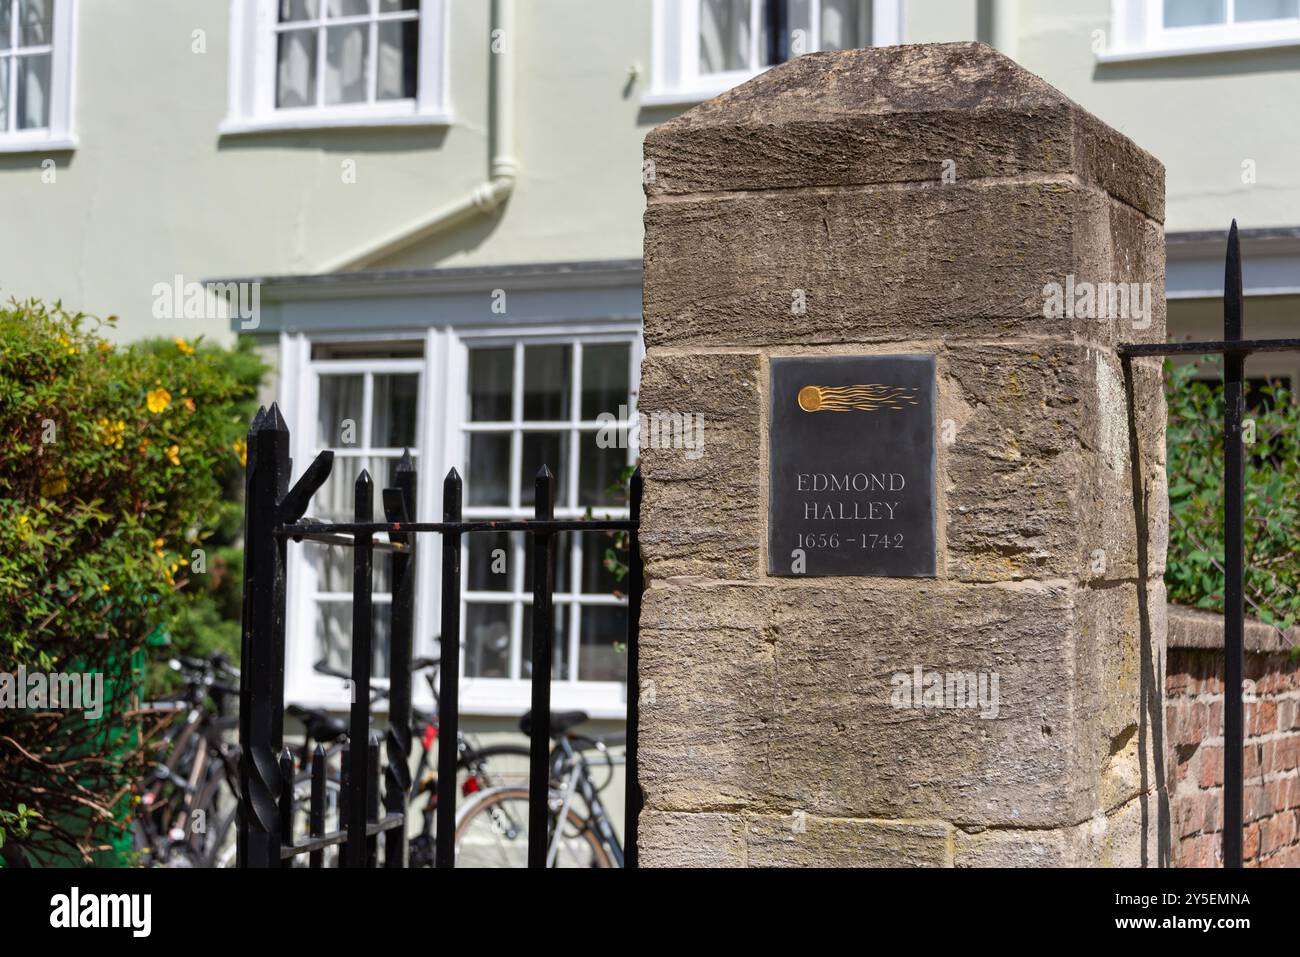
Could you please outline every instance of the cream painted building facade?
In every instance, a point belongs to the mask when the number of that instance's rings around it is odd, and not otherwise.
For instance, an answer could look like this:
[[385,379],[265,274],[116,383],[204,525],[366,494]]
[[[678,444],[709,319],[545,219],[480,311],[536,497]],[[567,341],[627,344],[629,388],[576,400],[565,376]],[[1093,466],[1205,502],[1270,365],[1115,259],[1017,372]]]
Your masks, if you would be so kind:
[[[454,466],[466,477],[467,514],[531,515],[531,476],[544,459],[560,474],[559,516],[620,510],[605,488],[636,455],[635,435],[610,447],[595,440],[606,416],[635,408],[640,342],[643,187],[642,137],[656,124],[798,52],[873,44],[985,39],[1162,159],[1168,171],[1169,329],[1176,336],[1216,337],[1225,229],[1234,216],[1244,231],[1248,334],[1296,335],[1300,298],[1300,0],[225,0],[0,0],[0,200],[8,227],[0,235],[0,295],[53,299],[97,315],[119,315],[118,336],[253,336],[277,370],[269,389],[288,416],[299,464],[326,446],[337,450],[336,498],[322,497],[312,511],[337,516],[347,500],[340,491],[362,466],[381,480],[404,447],[417,454],[422,515],[439,515],[439,478]],[[521,541],[504,535],[470,551],[465,570],[463,709],[487,720],[527,708],[529,592]],[[602,563],[605,541],[570,539],[559,574],[556,709],[579,707],[611,720],[625,713],[619,638],[624,607]],[[310,669],[321,656],[347,661],[347,569],[291,549],[288,697],[341,705],[344,691]],[[431,547],[422,560],[417,655],[436,648],[438,555]],[[189,289],[212,279],[244,283],[246,314],[232,317]],[[1252,358],[1251,373],[1300,377],[1295,358]]]

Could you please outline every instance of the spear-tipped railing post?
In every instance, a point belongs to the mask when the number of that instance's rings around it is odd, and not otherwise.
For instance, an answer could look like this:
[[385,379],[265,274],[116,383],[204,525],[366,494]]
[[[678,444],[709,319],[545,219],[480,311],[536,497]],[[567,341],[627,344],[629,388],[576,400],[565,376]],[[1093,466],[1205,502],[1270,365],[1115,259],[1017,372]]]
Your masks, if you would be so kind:
[[237,836],[237,855],[239,866],[268,868],[280,865],[280,828],[277,804],[280,791],[279,751],[282,746],[285,602],[285,543],[276,537],[280,502],[286,492],[289,475],[289,432],[276,404],[268,410],[260,410],[251,425],[247,441],[245,520],[245,555],[240,696],[240,818]]
[[[537,530],[532,533],[533,571],[531,710],[529,801],[528,864],[530,868],[546,868],[549,840],[549,774],[551,677],[554,634],[552,594],[552,556],[553,532]],[[536,475],[534,504],[536,521],[548,521],[554,518],[554,478],[548,467],[544,464]]]
[[[392,554],[392,599],[390,607],[390,668],[389,719],[386,737],[385,810],[389,813],[404,813],[411,789],[409,758],[411,743],[411,671],[415,592],[414,548],[417,535],[395,532],[389,536],[393,542],[404,545],[408,551]],[[386,519],[391,524],[403,524],[416,518],[416,472],[408,451],[400,460],[395,473],[395,488],[385,490],[383,500]],[[385,866],[392,868],[404,868],[406,857],[406,827],[390,829],[385,836]]]
[[[347,827],[346,858],[348,867],[365,867],[368,859],[367,823],[368,819],[367,785],[370,780],[368,751],[373,650],[372,642],[373,538],[369,532],[355,534],[352,616],[350,741],[349,796]],[[354,519],[359,524],[374,522],[373,483],[367,470],[362,469],[355,482]]]
[[[443,533],[442,572],[438,753],[437,822],[435,865],[439,868],[453,868],[455,859],[454,838],[456,803],[456,767],[458,759],[460,595],[461,569],[461,532],[448,530]],[[445,478],[443,490],[443,522],[458,523],[462,520],[462,479],[453,467]]]
[[[1224,357],[1225,448],[1224,465],[1225,486],[1224,513],[1225,573],[1224,612],[1225,644],[1224,695],[1224,782],[1222,852],[1224,868],[1242,867],[1244,711],[1242,697],[1244,618],[1244,488],[1243,409],[1244,353],[1227,353]],[[1243,339],[1243,298],[1240,249],[1237,225],[1233,219],[1229,234],[1225,267],[1224,310],[1224,342]]]

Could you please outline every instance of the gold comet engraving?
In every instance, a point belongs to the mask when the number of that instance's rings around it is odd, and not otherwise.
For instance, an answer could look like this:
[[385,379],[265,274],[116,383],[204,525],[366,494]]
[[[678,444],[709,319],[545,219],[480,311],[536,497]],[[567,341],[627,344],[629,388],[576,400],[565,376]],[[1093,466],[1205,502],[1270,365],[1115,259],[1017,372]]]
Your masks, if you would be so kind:
[[830,387],[808,384],[799,390],[797,400],[799,407],[806,412],[878,411],[884,409],[899,411],[918,404],[917,388],[875,384]]

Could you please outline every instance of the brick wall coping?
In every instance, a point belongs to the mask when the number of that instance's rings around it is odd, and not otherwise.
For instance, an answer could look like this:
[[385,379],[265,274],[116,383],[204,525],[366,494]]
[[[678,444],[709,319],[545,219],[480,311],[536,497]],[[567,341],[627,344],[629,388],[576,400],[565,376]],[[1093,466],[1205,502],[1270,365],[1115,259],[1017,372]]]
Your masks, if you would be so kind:
[[[1222,614],[1170,604],[1168,608],[1168,647],[1190,649],[1222,649],[1224,640]],[[1283,633],[1273,626],[1248,618],[1246,622],[1244,640],[1246,652],[1265,654],[1287,651],[1300,645],[1300,626],[1294,626]]]

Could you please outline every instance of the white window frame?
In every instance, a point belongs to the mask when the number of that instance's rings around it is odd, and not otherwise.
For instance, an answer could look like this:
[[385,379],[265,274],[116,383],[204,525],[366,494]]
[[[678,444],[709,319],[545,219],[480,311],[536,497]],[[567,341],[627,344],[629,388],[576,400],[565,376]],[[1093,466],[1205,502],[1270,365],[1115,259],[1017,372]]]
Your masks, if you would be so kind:
[[1111,37],[1106,49],[1097,55],[1100,62],[1108,62],[1217,53],[1300,45],[1300,17],[1276,20],[1233,23],[1235,0],[1225,0],[1226,22],[1222,24],[1167,28],[1163,24],[1163,0],[1112,0]]
[[[467,476],[466,397],[469,347],[507,344],[536,345],[563,342],[626,342],[630,344],[630,415],[634,415],[639,370],[644,352],[639,321],[623,319],[540,325],[441,326],[417,333],[332,334],[284,333],[280,336],[282,406],[289,414],[295,478],[317,454],[318,378],[321,372],[371,371],[376,372],[410,371],[420,367],[417,512],[422,521],[440,520],[442,480],[452,466]],[[349,699],[341,681],[312,671],[317,656],[315,604],[318,598],[315,570],[303,550],[325,546],[289,542],[287,576],[286,701],[345,711]],[[421,535],[418,544],[416,595],[415,656],[439,653],[431,637],[439,631],[441,547],[437,535]],[[493,679],[464,676],[466,653],[461,649],[460,709],[465,714],[519,716],[530,706],[530,681],[526,678]],[[579,681],[575,672],[553,682],[552,703],[555,710],[583,709],[596,719],[626,717],[626,682]],[[359,360],[311,359],[312,345],[320,343],[365,342],[379,345],[414,336],[425,338],[423,358]],[[611,596],[575,594],[577,569],[570,572],[570,591],[554,595],[557,606],[578,601],[585,605],[622,603]],[[467,563],[462,562],[462,643],[466,626],[465,599],[512,600],[513,592],[467,593]],[[464,507],[463,515],[531,516],[532,509],[514,507]],[[419,707],[432,708],[432,698],[426,682],[418,676],[413,683],[414,700]],[[568,614],[569,662],[578,626],[578,616]],[[593,508],[597,516],[627,516],[626,508]],[[518,629],[512,611],[512,661],[517,661]],[[583,510],[557,507],[556,517],[579,517]],[[572,541],[570,559],[579,555],[580,543]],[[575,468],[560,480],[577,483]],[[580,350],[575,349],[574,361],[581,362]],[[629,447],[629,462],[638,452]],[[521,573],[513,580],[522,589]],[[529,429],[547,424],[528,422]],[[581,396],[575,381],[574,396]],[[569,428],[569,420],[556,425]]]
[[[337,467],[340,460],[351,458],[372,459],[376,458],[399,459],[405,449],[374,446],[371,433],[373,426],[373,376],[390,374],[419,374],[419,390],[416,402],[417,413],[426,406],[423,400],[427,369],[424,358],[412,358],[324,359],[309,359],[303,384],[312,398],[313,423],[318,411],[320,379],[324,376],[363,375],[365,379],[360,416],[358,442],[352,446],[331,446],[335,452],[335,469],[330,481],[342,481],[342,470]],[[302,588],[306,593],[313,630],[319,606],[327,603],[350,602],[352,597],[351,587],[343,592],[320,591],[316,565],[310,561],[302,561]],[[391,603],[391,594],[376,590],[372,597],[376,614],[384,614]],[[380,476],[372,466],[371,475],[377,485],[374,498],[377,517],[382,512],[382,491],[378,486]],[[409,450],[418,473],[422,463],[422,457],[418,434],[415,446]],[[314,678],[337,684],[337,679],[319,675],[313,671]],[[309,462],[322,447],[315,443],[317,436],[312,439],[313,451]],[[334,520],[350,521],[353,516],[349,515]]]
[[[21,49],[51,54],[49,123],[46,127],[18,130],[0,129],[0,153],[65,151],[75,149],[78,143],[73,133],[73,97],[75,85],[76,0],[54,0],[51,42],[48,46]],[[9,101],[6,107],[6,124],[15,116],[17,81],[9,83]],[[1,63],[8,69],[13,57],[6,52]],[[13,16],[11,23],[16,31],[17,17]],[[16,81],[16,71],[10,74]]]
[[[582,346],[626,342],[629,347],[629,382],[634,393],[639,376],[640,357],[635,339],[625,334],[607,333],[533,335],[503,334],[490,328],[458,337],[452,360],[467,372],[469,348],[514,347],[511,420],[496,422],[469,422],[462,407],[458,430],[461,443],[460,460],[468,462],[468,436],[475,433],[503,432],[512,435],[510,463],[510,503],[504,506],[463,506],[466,519],[500,517],[527,519],[534,517],[534,507],[520,505],[521,485],[515,484],[521,453],[522,433],[532,431],[567,432],[569,469],[558,477],[565,487],[557,489],[556,519],[581,519],[586,509],[566,504],[578,501],[580,444],[584,435],[593,437],[602,423],[580,419]],[[461,655],[462,679],[480,707],[517,714],[521,701],[526,708],[531,682],[524,677],[521,657],[523,604],[531,599],[531,591],[523,591],[523,562],[531,560],[521,536],[515,535],[509,560],[514,569],[510,591],[468,591],[469,562],[462,562],[462,599],[482,604],[509,604],[512,610],[511,625],[510,678],[465,677],[466,654]],[[579,681],[574,663],[579,657],[581,617],[573,612],[574,606],[626,606],[626,600],[581,591],[583,535],[568,535],[568,555],[560,557],[569,564],[568,590],[554,593],[554,606],[566,608],[566,647],[562,659],[570,669],[568,677],[553,676],[553,696],[563,691],[567,708],[593,709],[622,703],[626,688],[623,682]],[[554,421],[525,421],[522,417],[525,347],[557,344],[572,345],[570,409],[567,418]],[[592,507],[596,518],[627,518],[627,507]],[[636,432],[631,432],[626,461],[636,461]],[[462,642],[468,618],[462,605]]]
[[[642,98],[642,106],[673,106],[694,104],[715,96],[758,75],[770,67],[705,74],[699,73],[699,0],[653,0],[652,12],[650,89]],[[872,40],[875,47],[903,43],[903,0],[875,0],[872,4]],[[751,0],[751,62],[758,62],[757,50],[760,34],[761,0]],[[812,9],[814,27],[809,52],[816,52],[820,47],[820,31],[817,26],[821,4],[814,3]]]
[[227,115],[218,129],[224,135],[284,130],[421,125],[445,125],[452,122],[447,102],[448,72],[449,0],[421,0],[417,92],[414,99],[280,109],[275,106],[278,23],[278,0],[231,0],[229,81]]

